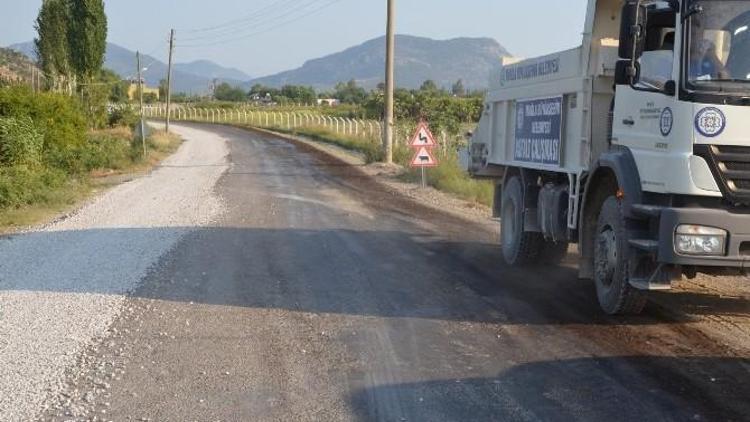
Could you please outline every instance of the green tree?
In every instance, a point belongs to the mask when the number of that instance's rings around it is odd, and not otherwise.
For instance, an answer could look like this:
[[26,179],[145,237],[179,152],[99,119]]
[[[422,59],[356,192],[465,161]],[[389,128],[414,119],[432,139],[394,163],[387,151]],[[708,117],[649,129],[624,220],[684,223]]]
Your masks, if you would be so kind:
[[343,103],[352,104],[363,104],[367,98],[367,91],[363,88],[359,87],[354,79],[353,79],[346,83],[338,83],[335,88],[335,97]]
[[68,43],[69,17],[69,3],[65,0],[44,0],[35,24],[35,28],[38,35],[34,41],[37,57],[45,74],[49,76],[49,88],[56,92],[64,92],[71,94],[73,89],[71,76],[70,53]]
[[463,79],[460,79],[454,83],[452,87],[452,94],[455,96],[460,97],[464,97],[466,94],[466,89],[462,80]]
[[77,77],[84,82],[89,82],[97,75],[103,66],[106,50],[107,28],[107,19],[102,0],[68,0],[70,5],[68,34],[68,42],[70,50],[70,62]]
[[128,101],[127,91],[128,91],[129,82],[122,80],[118,74],[108,69],[102,69],[96,81],[99,84],[108,89],[108,101],[112,103],[123,103]]
[[152,104],[158,102],[158,98],[156,94],[151,92],[149,93],[144,93],[143,96],[144,103],[148,104]]
[[127,101],[127,86],[116,73],[106,69],[103,69],[88,83],[81,84],[79,88],[85,113],[88,118],[89,126],[93,128],[101,128],[107,126],[110,119],[109,112],[109,103],[122,103]]
[[420,91],[433,92],[437,92],[440,90],[439,89],[436,83],[432,80],[425,80],[421,86]]
[[246,93],[242,89],[237,87],[233,87],[227,83],[222,83],[215,88],[214,95],[215,99],[221,101],[239,102],[247,100]]
[[295,103],[308,104],[312,104],[316,102],[317,96],[315,90],[311,87],[291,85],[284,85],[281,90],[280,95],[286,98],[291,102]]

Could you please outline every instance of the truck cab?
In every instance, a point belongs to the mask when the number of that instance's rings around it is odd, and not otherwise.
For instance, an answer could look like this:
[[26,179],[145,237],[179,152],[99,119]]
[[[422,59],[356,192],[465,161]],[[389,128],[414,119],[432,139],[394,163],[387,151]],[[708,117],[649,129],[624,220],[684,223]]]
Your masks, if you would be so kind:
[[743,274],[750,269],[750,0],[590,0],[582,47],[529,60],[504,59],[501,68],[493,76],[483,115],[467,151],[469,172],[475,177],[496,180],[495,216],[502,218],[501,239],[505,260],[511,264],[561,259],[569,243],[579,244],[581,277],[594,279],[601,308],[609,314],[638,313],[645,305],[648,291],[669,289],[673,280],[684,275],[692,277],[700,272],[716,274]]

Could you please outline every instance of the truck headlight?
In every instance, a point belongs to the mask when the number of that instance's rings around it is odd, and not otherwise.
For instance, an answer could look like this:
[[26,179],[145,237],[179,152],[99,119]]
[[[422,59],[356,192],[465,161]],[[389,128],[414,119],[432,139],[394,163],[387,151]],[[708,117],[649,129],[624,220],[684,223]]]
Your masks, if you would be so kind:
[[681,225],[677,227],[675,238],[675,247],[677,252],[681,254],[696,255],[721,256],[725,254],[728,231],[711,227],[692,225]]

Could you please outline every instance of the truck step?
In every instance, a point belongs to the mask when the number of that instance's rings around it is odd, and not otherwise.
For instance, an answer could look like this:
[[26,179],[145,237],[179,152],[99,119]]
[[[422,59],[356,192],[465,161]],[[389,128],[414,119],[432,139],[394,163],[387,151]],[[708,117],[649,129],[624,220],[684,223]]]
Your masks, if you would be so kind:
[[644,217],[660,217],[663,207],[659,206],[639,204],[635,204],[631,207],[634,214]]
[[633,287],[639,290],[650,291],[660,291],[671,290],[671,283],[659,283],[653,282],[648,279],[630,279],[629,284]]
[[652,272],[650,276],[646,278],[633,278],[629,279],[629,284],[636,289],[647,291],[662,291],[671,289],[671,281],[675,278],[674,273],[665,267],[665,264],[659,264],[658,268]]
[[658,253],[659,244],[656,240],[636,239],[629,239],[629,244],[633,247],[637,249],[651,253]]

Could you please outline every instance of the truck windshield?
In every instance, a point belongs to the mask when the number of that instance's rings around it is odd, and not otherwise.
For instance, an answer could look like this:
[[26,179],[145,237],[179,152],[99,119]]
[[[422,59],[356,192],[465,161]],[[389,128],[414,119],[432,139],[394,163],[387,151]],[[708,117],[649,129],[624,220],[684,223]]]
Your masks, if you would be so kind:
[[689,24],[689,38],[687,44],[687,88],[699,91],[729,93],[736,92],[746,96],[750,89],[750,0],[694,0],[687,5],[687,13]]

